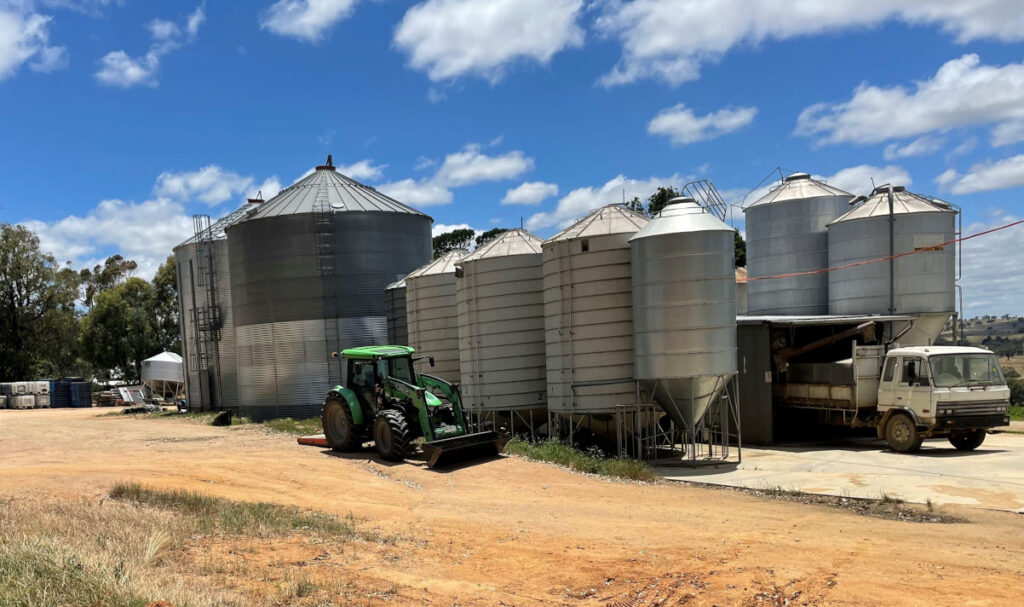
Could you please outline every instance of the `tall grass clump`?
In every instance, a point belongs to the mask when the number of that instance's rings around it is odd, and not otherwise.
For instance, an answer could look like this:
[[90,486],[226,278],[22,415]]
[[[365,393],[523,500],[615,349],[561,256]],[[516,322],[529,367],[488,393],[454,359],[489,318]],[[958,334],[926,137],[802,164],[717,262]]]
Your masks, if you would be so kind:
[[653,481],[660,478],[647,463],[626,458],[608,458],[589,454],[554,440],[536,443],[516,438],[510,441],[506,447],[507,453],[521,456],[532,460],[553,463],[565,466],[575,471],[619,478],[642,481]]
[[296,507],[260,502],[233,501],[184,490],[160,490],[148,488],[136,483],[117,483],[109,493],[112,499],[166,510],[187,515],[197,525],[200,532],[215,532],[261,536],[282,535],[295,531],[312,531],[322,535],[349,537],[355,534],[353,524],[330,514],[305,510]]
[[316,416],[315,418],[299,419],[287,418],[262,421],[262,426],[274,432],[299,435],[319,434],[323,432],[321,418]]

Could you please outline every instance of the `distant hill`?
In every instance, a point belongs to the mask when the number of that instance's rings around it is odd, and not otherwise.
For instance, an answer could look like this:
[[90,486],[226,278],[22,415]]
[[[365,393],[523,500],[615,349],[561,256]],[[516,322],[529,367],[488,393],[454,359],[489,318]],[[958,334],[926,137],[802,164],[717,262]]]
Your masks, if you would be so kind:
[[[1005,315],[1001,316],[982,316],[963,320],[963,332],[966,341],[972,345],[982,346],[990,349],[1001,356],[1008,357],[1018,356],[1024,354],[1024,317]],[[948,325],[940,336],[936,343],[952,343],[952,326]]]

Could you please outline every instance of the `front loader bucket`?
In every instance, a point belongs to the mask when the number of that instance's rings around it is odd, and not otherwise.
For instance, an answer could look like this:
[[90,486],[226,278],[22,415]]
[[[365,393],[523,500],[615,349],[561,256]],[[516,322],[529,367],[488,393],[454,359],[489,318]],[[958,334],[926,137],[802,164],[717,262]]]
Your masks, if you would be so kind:
[[433,441],[423,444],[422,448],[427,460],[428,468],[440,467],[463,461],[479,458],[497,456],[504,448],[510,438],[493,431],[489,431]]

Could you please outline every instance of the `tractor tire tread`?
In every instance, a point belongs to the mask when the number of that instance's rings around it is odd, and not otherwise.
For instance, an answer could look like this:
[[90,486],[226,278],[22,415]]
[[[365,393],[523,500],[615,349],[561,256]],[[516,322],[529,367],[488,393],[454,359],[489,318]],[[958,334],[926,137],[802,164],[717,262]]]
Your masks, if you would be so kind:
[[[362,445],[362,430],[356,427],[352,418],[352,414],[346,401],[341,396],[331,395],[325,401],[322,411],[321,419],[325,437],[332,450],[336,452],[349,452],[358,451]],[[337,415],[344,416],[343,422],[347,424],[349,431],[344,438],[334,435],[331,426],[332,418]]]
[[412,438],[407,419],[404,413],[395,409],[384,409],[378,413],[377,420],[384,419],[390,428],[392,438],[390,451],[383,452],[378,444],[378,454],[383,458],[390,461],[401,461],[408,455],[411,449]]

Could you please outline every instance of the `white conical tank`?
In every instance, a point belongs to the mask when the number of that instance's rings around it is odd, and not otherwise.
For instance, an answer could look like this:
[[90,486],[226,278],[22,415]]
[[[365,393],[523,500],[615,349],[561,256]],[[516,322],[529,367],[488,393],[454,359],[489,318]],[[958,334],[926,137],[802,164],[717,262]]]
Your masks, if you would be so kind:
[[458,261],[457,285],[460,350],[461,390],[463,401],[471,410],[486,411],[539,410],[538,419],[542,419],[546,401],[546,375],[542,254],[542,240],[524,230],[510,230]]
[[405,277],[407,326],[409,345],[416,349],[417,355],[432,356],[435,364],[432,368],[420,363],[421,371],[449,382],[460,382],[460,376],[457,309],[456,262],[466,255],[467,250],[452,250],[409,274]]
[[629,239],[649,222],[647,218],[620,205],[610,205],[595,210],[563,231],[543,243],[544,304],[549,411],[560,413],[613,413],[618,405],[636,403],[633,368],[633,338],[632,299]]
[[812,178],[806,173],[793,173],[765,195],[745,208],[748,273],[747,308],[750,315],[819,315],[828,313],[829,303],[828,290],[829,282],[825,272],[769,279],[763,277],[823,270],[828,267],[828,244],[827,225],[845,212],[854,195]]
[[[834,270],[829,273],[830,314],[844,315],[873,314],[913,314],[921,316],[913,328],[899,337],[901,345],[931,345],[955,310],[955,245],[940,246],[955,239],[957,211],[947,204],[906,191],[902,186],[883,185],[876,188],[868,198],[828,225],[829,264]],[[842,267],[891,256],[899,255],[895,260]],[[890,252],[890,232],[893,246]],[[892,202],[890,215],[890,188]]]
[[734,230],[690,198],[675,198],[629,241],[632,253],[632,295],[635,374],[642,387],[676,422],[692,428],[737,371],[736,316],[736,278],[734,258]]

